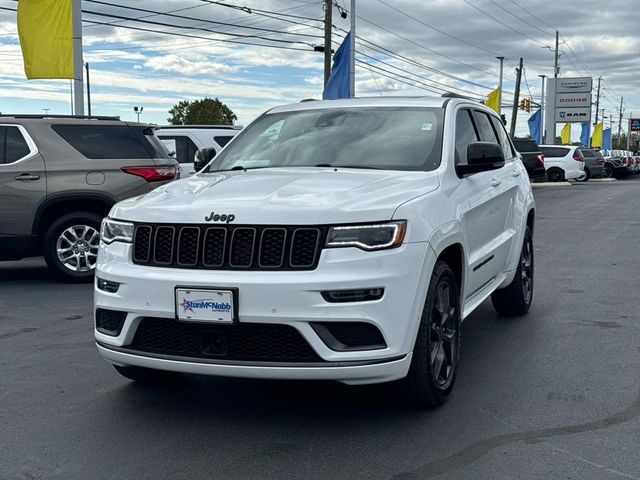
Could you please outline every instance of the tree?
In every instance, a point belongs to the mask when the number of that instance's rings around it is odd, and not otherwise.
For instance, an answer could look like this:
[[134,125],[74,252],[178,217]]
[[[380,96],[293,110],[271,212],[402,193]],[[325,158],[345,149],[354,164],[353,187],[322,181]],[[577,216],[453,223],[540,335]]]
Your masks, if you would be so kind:
[[205,99],[192,101],[185,100],[181,101],[172,107],[169,111],[170,116],[167,121],[173,125],[182,125],[186,124],[197,125],[203,125],[207,124],[216,125],[233,125],[237,117],[232,110],[218,99],[204,98]]

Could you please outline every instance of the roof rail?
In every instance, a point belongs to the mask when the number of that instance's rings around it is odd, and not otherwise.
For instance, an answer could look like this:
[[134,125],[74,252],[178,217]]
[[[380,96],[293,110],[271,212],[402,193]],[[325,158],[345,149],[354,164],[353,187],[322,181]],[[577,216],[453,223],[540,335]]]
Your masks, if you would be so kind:
[[312,98],[308,98],[300,100],[300,103],[311,102],[316,101],[316,99]]
[[480,100],[475,99],[475,98],[459,94],[452,92],[446,92],[441,95],[441,97],[448,98],[454,98],[465,99],[477,102]]
[[1,113],[0,117],[8,117],[22,119],[43,119],[47,118],[68,119],[85,119],[108,120],[120,120],[120,116],[97,116],[93,115],[89,116],[81,115],[54,115],[32,114],[9,114]]
[[239,125],[160,125],[156,128],[167,129],[213,129],[234,130],[241,130],[243,127]]

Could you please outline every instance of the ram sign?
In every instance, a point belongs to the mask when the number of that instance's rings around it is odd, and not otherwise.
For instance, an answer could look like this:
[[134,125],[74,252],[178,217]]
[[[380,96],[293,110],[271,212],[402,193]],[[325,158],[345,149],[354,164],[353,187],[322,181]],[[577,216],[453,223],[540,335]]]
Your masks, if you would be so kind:
[[586,122],[591,122],[591,107],[589,103],[588,106],[582,107],[575,107],[567,108],[557,107],[555,110],[556,115],[555,122],[569,123]]

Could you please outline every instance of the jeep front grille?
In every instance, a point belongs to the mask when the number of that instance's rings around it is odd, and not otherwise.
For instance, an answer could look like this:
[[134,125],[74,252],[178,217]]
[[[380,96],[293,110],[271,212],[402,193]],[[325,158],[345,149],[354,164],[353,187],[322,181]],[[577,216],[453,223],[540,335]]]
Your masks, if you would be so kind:
[[191,225],[138,224],[135,228],[132,257],[135,264],[177,268],[230,270],[315,270],[326,236],[326,227],[291,226]]

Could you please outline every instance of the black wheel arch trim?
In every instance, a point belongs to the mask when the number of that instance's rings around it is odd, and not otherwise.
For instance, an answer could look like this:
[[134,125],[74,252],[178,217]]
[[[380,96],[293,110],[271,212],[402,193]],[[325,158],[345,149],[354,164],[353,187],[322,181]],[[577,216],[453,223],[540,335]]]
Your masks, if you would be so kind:
[[[41,202],[36,211],[32,227],[32,234],[37,236],[42,219],[46,211],[57,204],[69,201],[83,201],[90,200],[102,202],[110,208],[117,202],[116,198],[104,192],[84,191],[77,191],[70,193],[60,193],[49,196]],[[82,211],[82,206],[77,209]]]

